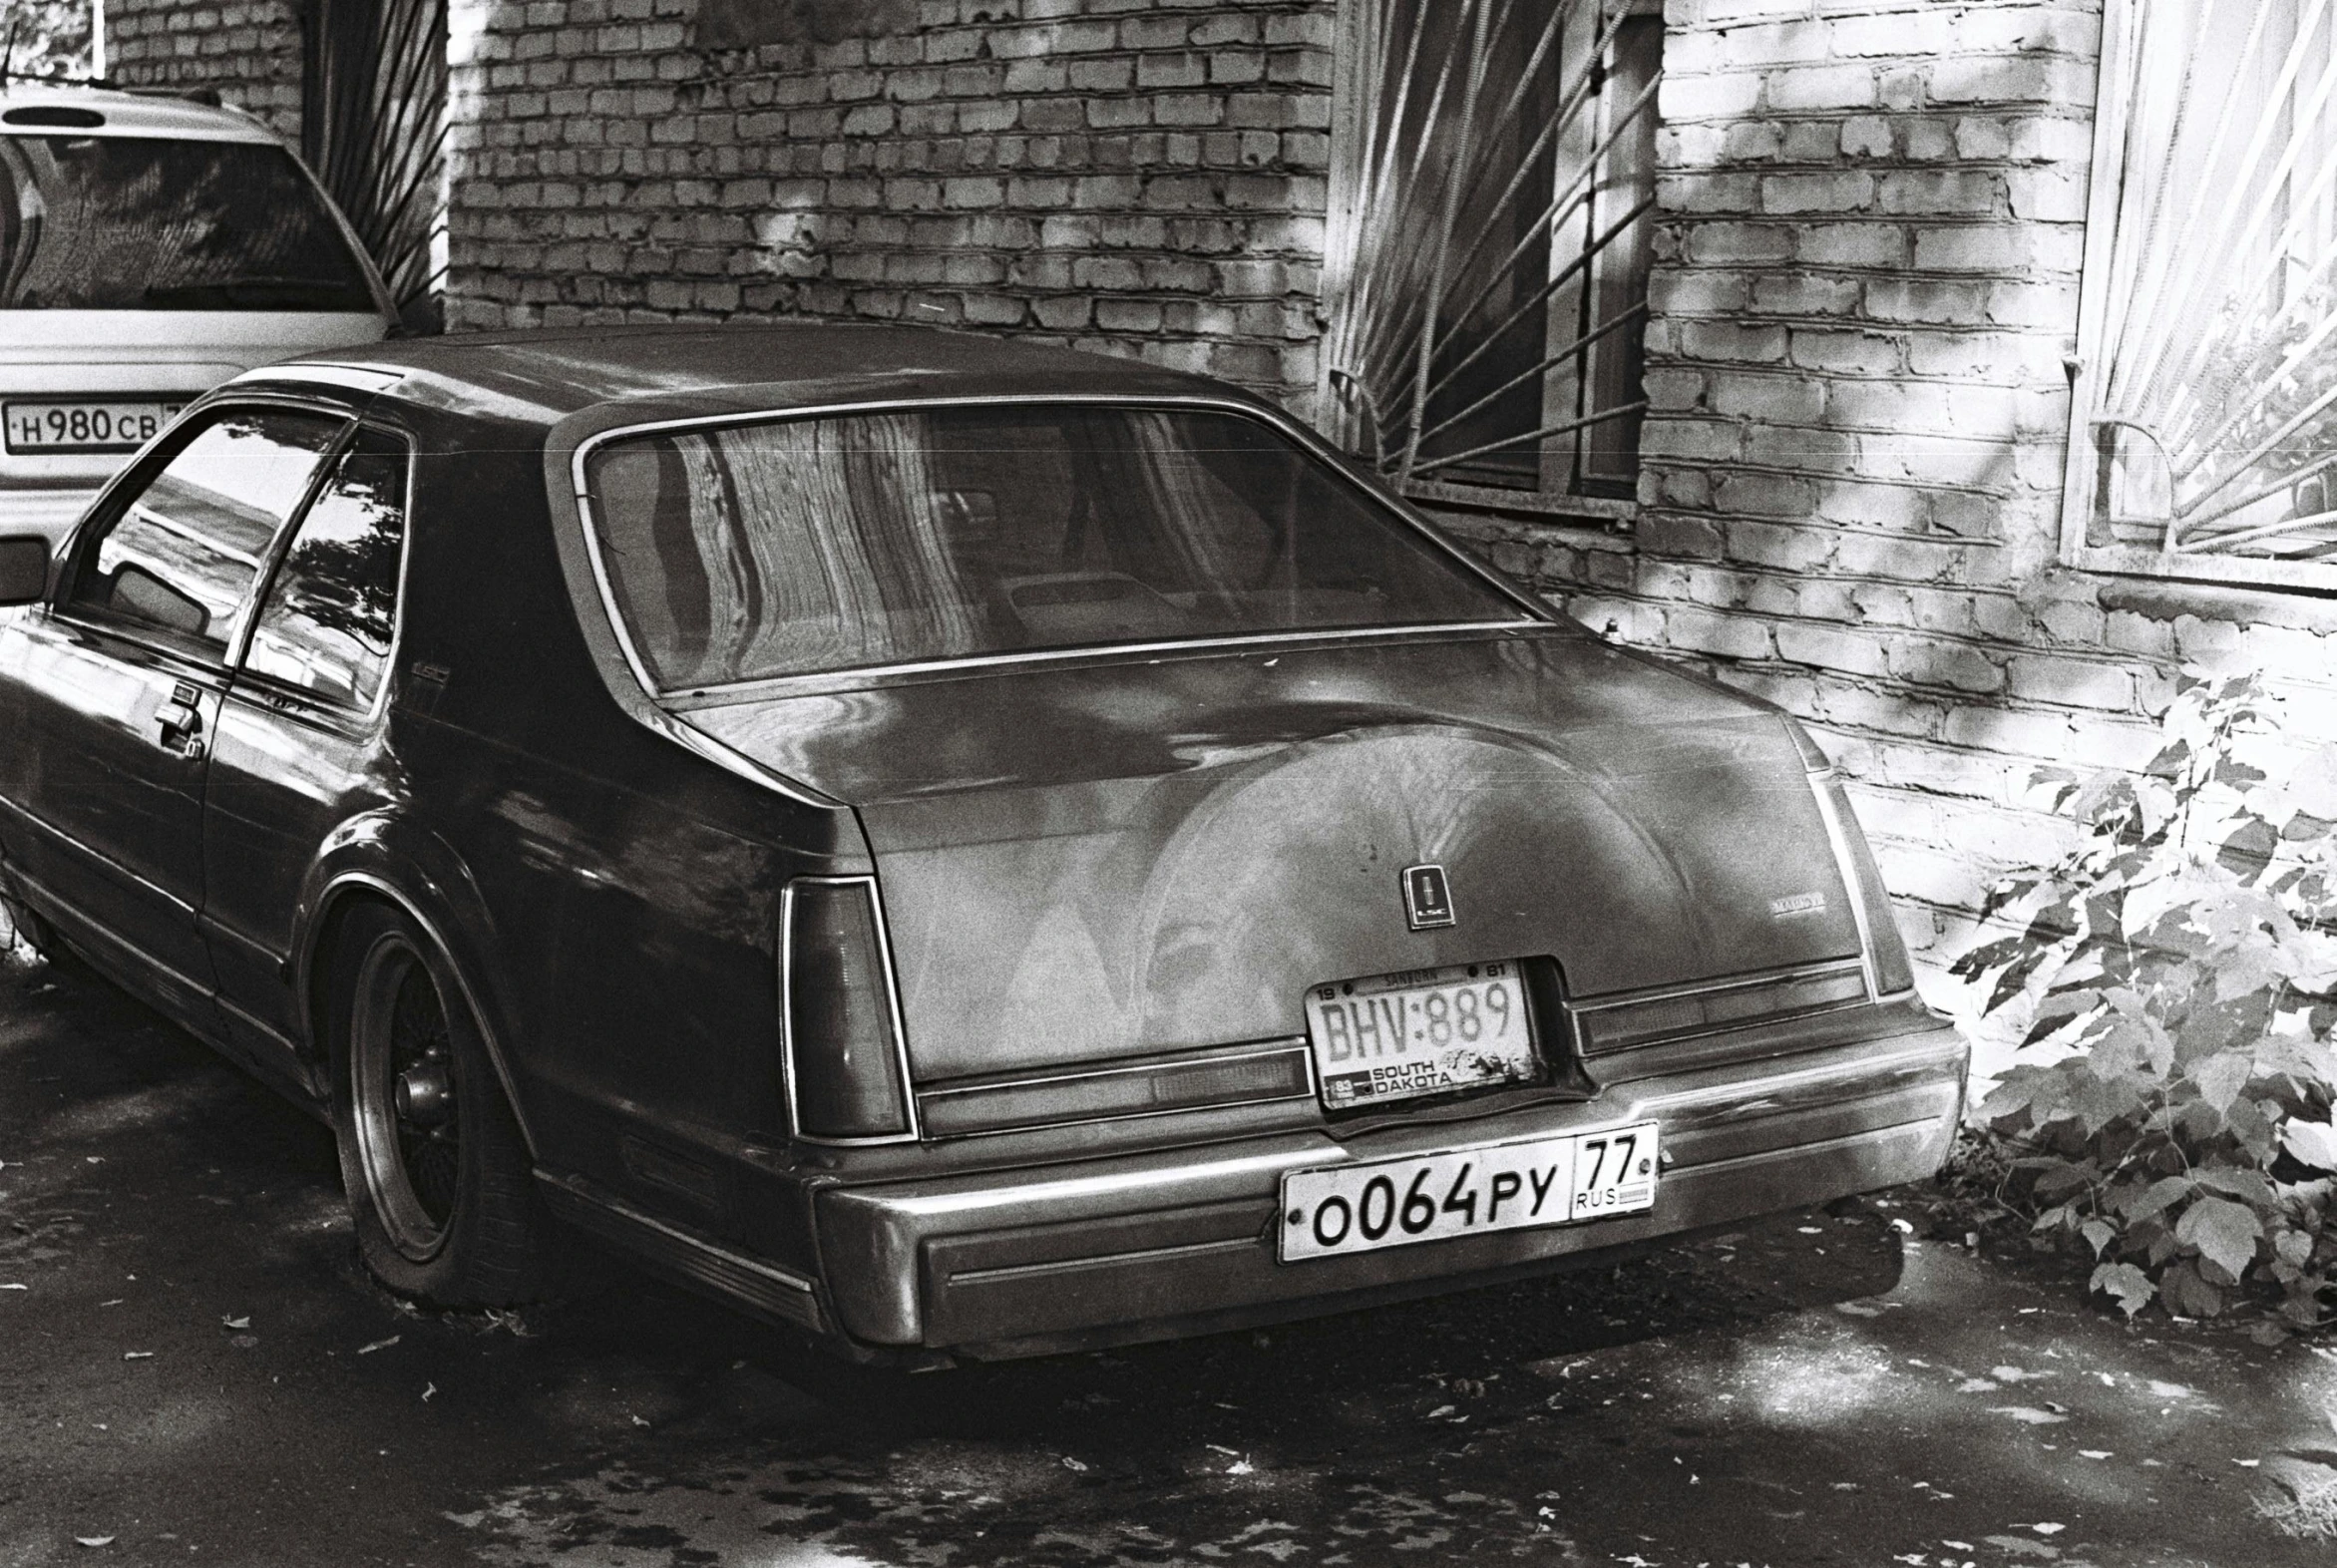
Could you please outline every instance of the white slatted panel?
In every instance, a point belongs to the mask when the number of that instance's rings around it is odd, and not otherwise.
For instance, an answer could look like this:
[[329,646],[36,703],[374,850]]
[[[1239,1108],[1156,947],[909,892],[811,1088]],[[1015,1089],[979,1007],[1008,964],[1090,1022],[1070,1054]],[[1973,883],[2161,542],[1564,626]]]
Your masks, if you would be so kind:
[[2269,565],[2337,563],[2337,6],[2330,0],[2143,0],[2125,15],[2123,81],[2105,81],[2105,99],[2125,93],[2125,132],[2114,204],[2109,262],[2088,279],[2102,294],[2080,459],[2094,466],[2087,546],[2150,550],[2170,570],[2213,561],[2260,560],[2267,572],[2210,572],[2212,576],[2279,576]]
[[1652,153],[1663,22],[1599,0],[1348,0],[1347,91],[1353,95],[1339,153],[1325,282],[1333,317],[1326,345],[1329,383],[1352,447],[1393,479],[1536,493],[1588,489],[1627,493],[1636,470],[1639,364],[1653,200]]

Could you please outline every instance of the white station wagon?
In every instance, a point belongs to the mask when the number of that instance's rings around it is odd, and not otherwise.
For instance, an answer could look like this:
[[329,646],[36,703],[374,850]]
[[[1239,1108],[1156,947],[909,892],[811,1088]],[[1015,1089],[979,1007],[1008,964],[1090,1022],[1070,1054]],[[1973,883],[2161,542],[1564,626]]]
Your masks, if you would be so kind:
[[98,488],[194,397],[244,370],[292,354],[380,340],[396,320],[388,291],[345,220],[288,146],[250,115],[183,99],[18,82],[0,84],[0,532],[62,540]]

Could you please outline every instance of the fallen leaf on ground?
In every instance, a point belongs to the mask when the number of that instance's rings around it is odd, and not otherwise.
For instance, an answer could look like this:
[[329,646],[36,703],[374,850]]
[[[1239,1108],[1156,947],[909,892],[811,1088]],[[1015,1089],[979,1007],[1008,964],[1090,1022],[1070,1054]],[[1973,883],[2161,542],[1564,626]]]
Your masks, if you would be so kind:
[[247,1315],[243,1317],[222,1317],[222,1326],[229,1331],[241,1331],[248,1328],[251,1320]]
[[1063,1456],[1061,1460],[1063,1466],[1076,1472],[1085,1472],[1090,1468],[1086,1463],[1072,1456]]
[[10,1283],[0,1284],[0,1290],[11,1291],[29,1291],[29,1286],[24,1283]]
[[2232,1462],[2242,1467],[2251,1468],[2259,1467],[2261,1460],[2253,1458],[2235,1458]]
[[2036,1533],[2049,1536],[2060,1533],[2067,1527],[2063,1524],[2052,1522],[2040,1522],[2027,1526]]
[[428,1402],[438,1390],[435,1382],[429,1382],[421,1396],[422,1402]]
[[2114,1456],[2111,1451],[2101,1450],[2080,1450],[2081,1455],[2086,1458],[2094,1460],[2103,1460]]
[[117,1539],[114,1535],[75,1537],[76,1543],[81,1546],[91,1548],[103,1547],[111,1544]]
[[1228,1467],[1225,1473],[1231,1475],[1246,1475],[1254,1473],[1254,1466],[1249,1459],[1238,1459]]
[[1798,1234],[1809,1235],[1818,1235],[1823,1234],[1822,1228],[1807,1226],[1797,1227]]
[[647,1427],[651,1424],[645,1419],[636,1414],[632,1414],[629,1419],[634,1426],[643,1427]]
[[367,1344],[359,1348],[356,1354],[362,1356],[395,1346],[401,1342],[402,1336],[394,1335],[385,1339]]
[[124,1361],[130,1361],[148,1359],[152,1359],[156,1353],[149,1351],[134,1351],[124,1353]]

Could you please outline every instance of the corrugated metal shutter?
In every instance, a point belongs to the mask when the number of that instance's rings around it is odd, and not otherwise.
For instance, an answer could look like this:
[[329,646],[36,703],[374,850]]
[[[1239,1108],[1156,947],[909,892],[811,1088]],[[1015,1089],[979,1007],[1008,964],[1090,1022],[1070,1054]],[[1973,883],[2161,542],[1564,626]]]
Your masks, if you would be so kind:
[[1327,238],[1327,385],[1350,445],[1388,476],[1417,489],[1483,492],[1484,498],[1630,497],[1635,483],[1654,189],[1655,104],[1663,39],[1662,16],[1608,0],[1349,0],[1341,54],[1343,113],[1335,150],[1333,208]]
[[303,153],[380,266],[410,330],[435,330],[442,324],[440,299],[446,266],[445,151],[448,89],[447,0],[311,0],[305,14]]

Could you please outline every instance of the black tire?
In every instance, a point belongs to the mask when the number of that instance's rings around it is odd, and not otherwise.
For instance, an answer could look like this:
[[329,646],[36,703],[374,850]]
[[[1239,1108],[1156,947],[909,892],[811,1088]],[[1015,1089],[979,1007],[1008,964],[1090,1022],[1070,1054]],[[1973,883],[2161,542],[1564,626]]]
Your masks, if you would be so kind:
[[335,1137],[361,1257],[369,1271],[393,1293],[443,1308],[507,1307],[542,1299],[549,1228],[520,1128],[449,961],[408,916],[369,901],[349,911],[332,938],[328,1009]]
[[17,936],[57,973],[80,979],[97,979],[96,972],[66,944],[54,926],[22,900],[0,888],[0,915],[4,915]]

